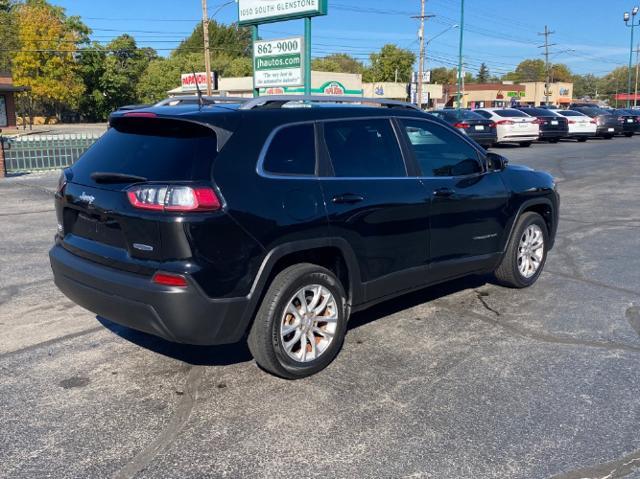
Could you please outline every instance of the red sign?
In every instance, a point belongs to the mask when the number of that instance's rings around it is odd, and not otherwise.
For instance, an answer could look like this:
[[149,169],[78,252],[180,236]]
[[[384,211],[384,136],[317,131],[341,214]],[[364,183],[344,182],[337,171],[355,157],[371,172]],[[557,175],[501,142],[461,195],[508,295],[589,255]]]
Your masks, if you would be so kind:
[[327,95],[344,95],[345,93],[344,88],[337,82],[331,82],[331,83],[327,85],[324,89],[324,93]]
[[[193,73],[189,74],[181,74],[181,85],[184,90],[196,90],[196,79],[197,81],[197,85],[201,90],[207,88],[206,72],[199,72],[194,75]],[[215,85],[215,72],[211,72],[211,81],[212,85]]]
[[280,87],[273,87],[271,88],[267,88],[265,92],[266,95],[283,95],[286,93],[285,92],[284,88]]

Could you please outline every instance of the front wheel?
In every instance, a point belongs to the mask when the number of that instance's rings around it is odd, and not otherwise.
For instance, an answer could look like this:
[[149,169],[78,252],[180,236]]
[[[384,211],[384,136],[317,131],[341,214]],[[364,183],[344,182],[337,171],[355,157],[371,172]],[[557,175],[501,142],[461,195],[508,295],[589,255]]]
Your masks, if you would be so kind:
[[626,135],[625,136],[628,138],[632,137],[635,134],[632,132],[628,132],[624,134]]
[[607,135],[606,134],[605,139],[609,140],[613,139],[614,135]]
[[546,261],[548,238],[548,231],[545,221],[539,214],[532,212],[526,212],[519,217],[516,224],[503,259],[494,273],[499,282],[504,285],[515,288],[522,288],[532,285],[538,278]]
[[521,142],[518,144],[522,147],[530,147],[532,143],[533,142]]
[[347,316],[345,292],[340,282],[332,272],[317,265],[303,263],[286,268],[274,278],[263,300],[250,331],[248,339],[248,346],[256,362],[264,369],[278,376],[288,379],[297,379],[312,375],[324,369],[340,351],[346,331]]
[[585,137],[580,137],[579,139],[578,137],[578,142],[586,142],[587,140],[587,138]]

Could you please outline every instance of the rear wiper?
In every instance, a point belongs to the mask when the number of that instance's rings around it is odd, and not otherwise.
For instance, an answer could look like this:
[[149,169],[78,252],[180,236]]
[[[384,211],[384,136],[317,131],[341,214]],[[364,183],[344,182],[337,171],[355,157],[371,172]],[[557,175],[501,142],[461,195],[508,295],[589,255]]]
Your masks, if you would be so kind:
[[118,183],[141,182],[146,182],[147,178],[135,175],[121,173],[111,172],[95,172],[90,175],[91,179],[97,183]]

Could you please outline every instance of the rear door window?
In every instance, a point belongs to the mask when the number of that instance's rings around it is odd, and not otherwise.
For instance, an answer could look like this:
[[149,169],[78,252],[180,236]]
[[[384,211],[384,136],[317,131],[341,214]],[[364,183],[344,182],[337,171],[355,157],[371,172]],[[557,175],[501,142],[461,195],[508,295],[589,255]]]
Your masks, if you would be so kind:
[[217,145],[215,132],[209,128],[188,122],[171,120],[132,119],[118,121],[90,148],[83,155],[73,167],[73,182],[89,185],[95,184],[90,177],[93,172],[120,173],[143,177],[150,181],[197,181],[210,180],[212,161],[216,157]]
[[284,175],[314,175],[316,162],[314,124],[302,124],[284,127],[275,134],[269,146],[263,162],[263,170],[269,173]]
[[357,119],[359,120],[333,121],[324,123],[324,138],[336,177],[406,177],[407,175],[403,157],[393,128],[388,119]]
[[479,161],[478,153],[474,148],[455,133],[444,127],[430,122],[417,120],[401,120],[423,176],[435,177],[448,176],[463,176],[483,172],[482,167]]

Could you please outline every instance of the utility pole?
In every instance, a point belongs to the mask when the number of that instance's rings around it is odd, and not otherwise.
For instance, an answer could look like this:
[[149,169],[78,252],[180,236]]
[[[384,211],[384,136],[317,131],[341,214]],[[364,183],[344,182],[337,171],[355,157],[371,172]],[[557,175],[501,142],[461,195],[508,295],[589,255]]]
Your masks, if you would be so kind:
[[545,54],[545,70],[546,74],[545,81],[545,105],[548,105],[549,101],[549,91],[550,75],[549,52],[549,47],[556,44],[549,44],[549,36],[555,33],[554,31],[550,31],[545,24],[545,29],[543,33],[538,33],[538,35],[544,35],[545,39],[544,45],[539,47],[544,47],[545,49],[544,56]]
[[421,0],[421,14],[418,16],[411,17],[420,19],[420,27],[418,33],[420,44],[419,59],[417,85],[417,104],[419,108],[422,108],[423,98],[422,94],[425,58],[425,32],[424,28],[425,24],[425,20],[434,17],[434,15],[425,15],[425,8],[426,0]]
[[[210,58],[209,31],[209,21],[207,5],[207,0],[202,0],[203,27],[204,45],[204,55],[206,76],[207,86],[207,95],[211,96],[212,94],[211,71]],[[193,79],[197,82],[197,78]]]
[[463,67],[462,62],[463,54],[463,42],[464,20],[464,0],[461,0],[461,9],[460,26],[459,49],[458,70],[457,89],[458,87],[457,98],[457,108],[460,109],[461,107],[462,91],[462,69]]
[[634,108],[637,107],[638,87],[638,76],[640,68],[640,61],[639,63],[640,55],[640,42],[638,45],[637,43],[636,54],[636,67],[635,82],[634,103]]

